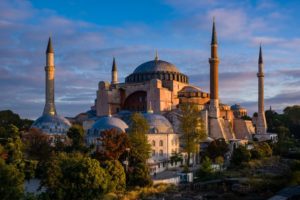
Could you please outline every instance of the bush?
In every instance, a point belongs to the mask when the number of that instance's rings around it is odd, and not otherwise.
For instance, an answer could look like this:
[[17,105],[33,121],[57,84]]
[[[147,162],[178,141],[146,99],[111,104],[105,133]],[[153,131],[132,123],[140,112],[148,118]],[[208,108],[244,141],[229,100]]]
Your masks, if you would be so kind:
[[251,156],[251,154],[249,150],[247,150],[245,146],[240,146],[234,150],[233,153],[231,160],[231,163],[237,166],[242,166],[240,165],[244,162],[248,162],[250,160]]

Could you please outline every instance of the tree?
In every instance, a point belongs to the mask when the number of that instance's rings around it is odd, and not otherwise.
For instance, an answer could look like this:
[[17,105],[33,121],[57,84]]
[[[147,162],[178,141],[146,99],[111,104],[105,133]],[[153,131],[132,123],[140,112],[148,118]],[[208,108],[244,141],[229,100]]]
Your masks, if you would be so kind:
[[2,127],[1,131],[0,132],[1,133],[0,137],[8,139],[6,138],[14,138],[19,136],[19,131],[18,127],[14,126],[16,125],[10,124],[5,127],[7,128]]
[[202,180],[206,180],[212,178],[214,172],[213,171],[212,164],[211,160],[207,157],[204,157],[204,158],[198,171],[197,172],[197,176]]
[[137,163],[135,167],[134,165],[132,172],[131,170],[128,180],[128,185],[133,186],[138,186],[143,187],[147,186],[152,185],[152,180],[150,176],[149,169],[149,168],[146,163],[139,162],[141,163]]
[[128,131],[129,135],[129,140],[131,148],[130,149],[130,155],[132,164],[141,162],[144,163],[150,158],[151,146],[148,142],[147,135],[145,134],[147,134],[149,130],[149,126],[146,119],[139,113],[134,113],[131,118],[131,124]]
[[9,165],[11,163],[19,166],[20,167],[24,167],[23,164],[23,157],[24,145],[19,137],[14,137],[16,138],[8,138],[6,145],[4,147],[8,157],[6,161]]
[[205,128],[204,130],[204,125],[199,115],[199,111],[195,105],[191,104],[182,104],[180,107],[181,112],[181,116],[179,117],[180,123],[180,129],[183,135],[182,136],[182,140],[184,145],[183,148],[184,150],[187,154],[187,158],[186,163],[188,167],[190,164],[191,153],[192,154],[199,152],[199,145],[200,141],[206,137]]
[[72,149],[75,150],[81,150],[84,145],[84,139],[85,135],[82,126],[76,124],[69,128],[68,133],[67,131],[67,135],[72,141]]
[[52,157],[46,165],[45,173],[42,178],[41,184],[47,188],[47,192],[51,199],[62,199],[66,200],[77,199],[99,199],[103,193],[105,193],[107,189],[107,185],[108,177],[104,169],[100,167],[100,165],[98,161],[85,156],[79,153],[73,153],[69,154],[63,153],[59,153]]
[[28,132],[28,133],[23,135],[23,139],[25,143],[26,147],[26,151],[29,158],[33,159],[42,160],[47,160],[50,156],[52,149],[52,148],[49,143],[48,138],[45,134],[42,133],[39,129],[33,128]]
[[100,137],[101,146],[96,153],[96,157],[100,160],[118,160],[123,153],[129,148],[129,140],[126,133],[121,132],[115,129],[110,129],[112,130],[108,130],[101,132]]
[[251,154],[251,158],[256,159],[265,158],[263,157],[268,157],[272,156],[272,150],[269,144],[265,142],[262,142],[258,143],[254,143],[254,148],[250,150]]
[[251,154],[249,150],[247,150],[245,146],[240,146],[235,149],[234,150],[232,156],[231,161],[234,165],[239,166],[244,162],[248,162],[251,158]]
[[129,132],[130,152],[130,172],[128,175],[128,184],[132,186],[144,186],[152,184],[151,178],[149,174],[149,167],[146,160],[150,158],[151,147],[149,143],[148,144],[147,134],[149,130],[149,126],[145,118],[139,113],[134,113],[131,118],[132,123],[129,128]]
[[0,196],[2,200],[20,199],[22,197],[24,190],[24,174],[18,170],[16,166],[12,164],[6,164],[4,160],[0,158]]
[[215,140],[210,143],[207,148],[205,154],[207,156],[211,159],[214,160],[218,157],[220,156],[224,157],[224,154],[229,151],[229,149],[228,145],[225,140],[226,139],[221,138],[216,140]]
[[111,160],[109,161],[105,161],[101,163],[101,166],[105,169],[107,174],[108,174],[108,181],[107,191],[110,192],[122,191],[125,190],[126,186],[126,175],[123,167],[121,163],[117,160]]
[[215,158],[215,163],[218,164],[220,171],[224,163],[224,157],[223,156],[219,156]]
[[177,164],[177,162],[182,162],[183,160],[182,154],[178,152],[173,152],[170,158],[171,163],[175,163],[176,166]]

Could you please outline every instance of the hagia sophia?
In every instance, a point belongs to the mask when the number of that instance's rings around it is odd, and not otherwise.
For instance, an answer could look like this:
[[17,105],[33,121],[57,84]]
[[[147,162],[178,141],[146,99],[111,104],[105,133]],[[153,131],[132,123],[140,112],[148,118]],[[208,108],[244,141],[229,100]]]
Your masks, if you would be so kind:
[[111,73],[111,81],[100,81],[96,93],[95,103],[89,111],[82,113],[71,119],[67,119],[58,115],[55,108],[54,95],[54,80],[55,76],[54,51],[52,44],[51,38],[49,39],[46,54],[46,65],[45,69],[46,77],[46,101],[43,115],[34,122],[33,127],[39,128],[53,140],[60,138],[66,137],[66,133],[72,122],[82,123],[83,127],[86,132],[86,140],[87,144],[91,144],[100,145],[97,139],[103,130],[111,129],[113,128],[125,132],[130,124],[130,117],[133,112],[141,112],[147,121],[150,127],[147,137],[152,147],[152,157],[150,163],[153,167],[154,172],[158,172],[164,169],[166,165],[170,165],[168,161],[172,153],[179,152],[181,144],[180,139],[181,131],[179,128],[180,105],[186,103],[191,103],[197,106],[205,128],[208,137],[207,141],[214,139],[223,138],[229,142],[235,142],[253,140],[255,134],[259,138],[269,138],[264,112],[264,77],[262,51],[260,46],[258,65],[258,114],[254,124],[251,120],[245,120],[243,117],[247,115],[247,110],[238,104],[230,106],[220,101],[218,93],[219,87],[218,69],[219,65],[217,34],[214,20],[212,30],[211,47],[211,57],[209,58],[210,74],[210,92],[203,91],[200,87],[190,84],[188,76],[180,72],[179,68],[170,62],[166,61],[160,59],[157,53],[154,59],[141,64],[135,68],[133,72],[126,77],[124,83],[118,79],[117,59],[113,58]]

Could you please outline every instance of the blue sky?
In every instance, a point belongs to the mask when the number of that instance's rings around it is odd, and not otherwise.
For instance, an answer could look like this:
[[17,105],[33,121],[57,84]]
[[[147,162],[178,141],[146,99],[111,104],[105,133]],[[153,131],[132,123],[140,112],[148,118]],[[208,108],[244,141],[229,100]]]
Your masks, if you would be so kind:
[[140,64],[154,58],[156,48],[160,58],[176,65],[181,71],[189,76],[191,83],[200,87],[205,91],[209,91],[209,59],[212,19],[215,15],[218,35],[220,63],[219,67],[220,75],[220,97],[222,102],[228,104],[240,103],[249,110],[250,115],[257,110],[257,63],[259,43],[262,42],[265,65],[265,101],[266,109],[270,106],[279,112],[288,105],[299,104],[300,96],[300,37],[299,18],[300,2],[296,0],[284,1],[254,1],[246,0],[242,1],[202,0],[152,0],[144,1],[132,0],[125,1],[119,0],[101,1],[94,0],[84,1],[66,0],[62,1],[58,0],[29,1],[23,0],[1,0],[0,8],[0,109],[10,109],[18,113],[22,116],[34,119],[42,113],[44,102],[44,76],[45,52],[48,36],[52,35],[56,59],[56,103],[59,114],[66,116],[72,116],[89,109],[95,99],[98,81],[109,80],[112,57],[116,57],[121,81]]

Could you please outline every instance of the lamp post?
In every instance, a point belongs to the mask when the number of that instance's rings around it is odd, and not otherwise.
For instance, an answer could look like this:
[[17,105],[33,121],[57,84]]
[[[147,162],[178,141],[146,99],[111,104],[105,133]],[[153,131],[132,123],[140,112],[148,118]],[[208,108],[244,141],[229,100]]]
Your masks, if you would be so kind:
[[129,160],[128,160],[130,149],[131,148],[126,148],[125,150],[127,153],[125,162],[124,160],[123,163],[125,166],[125,171],[128,172]]

